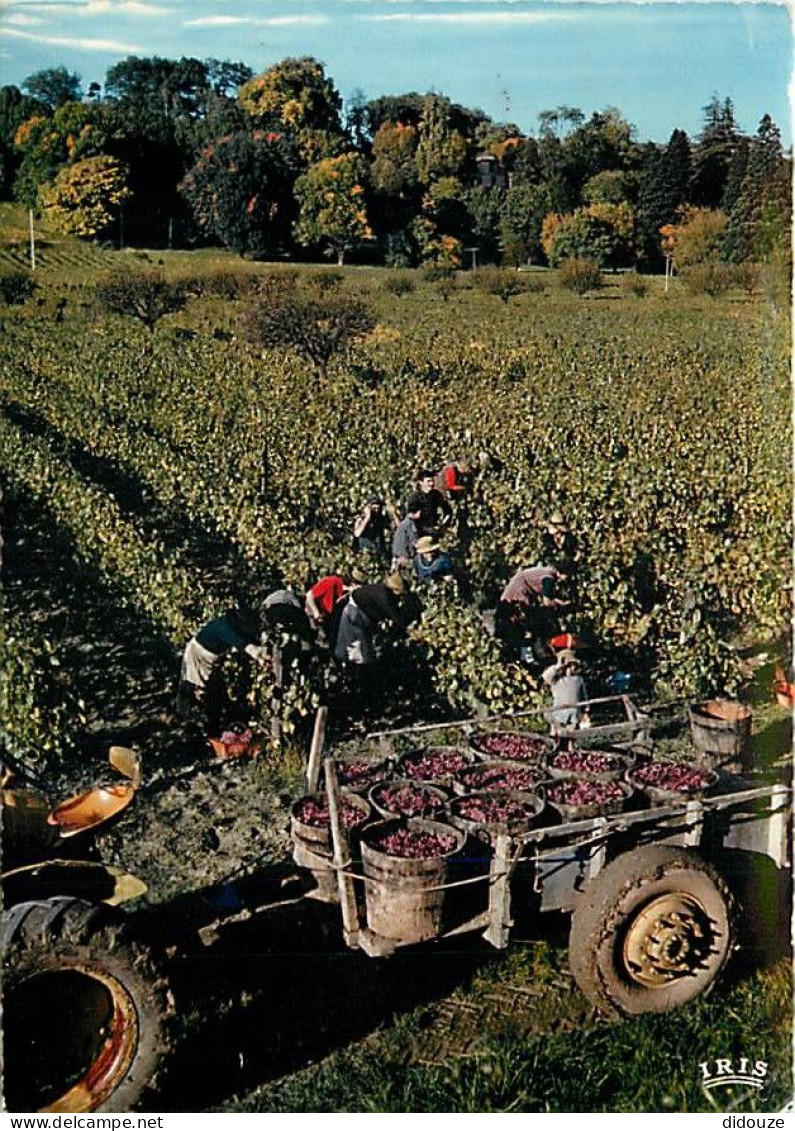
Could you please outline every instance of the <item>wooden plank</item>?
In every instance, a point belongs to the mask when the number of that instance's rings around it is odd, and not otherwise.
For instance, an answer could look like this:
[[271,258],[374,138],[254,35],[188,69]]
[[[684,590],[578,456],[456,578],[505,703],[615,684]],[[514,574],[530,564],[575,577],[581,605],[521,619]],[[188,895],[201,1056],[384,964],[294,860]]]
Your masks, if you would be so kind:
[[325,741],[325,735],[328,712],[328,706],[320,706],[316,713],[313,733],[306,773],[306,793],[315,793],[318,788],[321,764]]
[[330,826],[333,849],[333,863],[337,871],[337,879],[343,925],[343,935],[346,945],[352,948],[357,947],[360,927],[357,902],[352,878],[343,871],[351,865],[349,846],[342,819],[341,801],[336,769],[333,758],[329,757],[324,760],[324,772],[329,806]]
[[[508,711],[485,716],[476,716],[461,720],[455,720],[442,723],[429,723],[383,731],[369,732],[366,737],[371,740],[385,736],[394,736],[450,729],[479,729],[486,723],[515,719],[538,717],[545,717],[553,708],[547,707],[515,711]],[[585,700],[577,705],[584,708],[609,703],[624,703],[627,695],[614,695]],[[616,725],[627,727],[626,723]]]
[[509,851],[510,839],[506,834],[498,834],[495,839],[494,850],[490,868],[489,925],[482,937],[497,949],[503,949],[507,947],[509,939],[509,930],[512,923],[510,915]]
[[283,660],[281,647],[277,645],[273,648],[272,659],[273,685],[271,700],[271,737],[274,747],[279,749],[281,745],[282,729],[281,721],[283,692]]

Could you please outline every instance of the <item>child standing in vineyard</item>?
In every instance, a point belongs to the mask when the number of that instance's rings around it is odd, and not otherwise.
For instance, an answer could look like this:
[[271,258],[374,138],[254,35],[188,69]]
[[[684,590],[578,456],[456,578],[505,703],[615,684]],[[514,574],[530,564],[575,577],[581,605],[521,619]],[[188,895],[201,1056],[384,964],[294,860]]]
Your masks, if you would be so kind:
[[581,672],[581,666],[573,650],[564,648],[559,654],[555,663],[546,668],[542,674],[543,681],[550,688],[552,695],[553,709],[549,714],[551,734],[557,735],[561,729],[588,726],[589,720],[587,711],[578,705],[588,698],[587,688]]

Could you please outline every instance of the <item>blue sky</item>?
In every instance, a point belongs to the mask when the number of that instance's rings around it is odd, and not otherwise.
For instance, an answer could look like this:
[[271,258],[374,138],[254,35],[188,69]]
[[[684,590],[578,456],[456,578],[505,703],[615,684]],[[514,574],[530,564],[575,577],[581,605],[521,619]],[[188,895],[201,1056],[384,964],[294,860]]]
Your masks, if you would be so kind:
[[384,93],[434,90],[534,132],[539,111],[564,103],[591,112],[615,104],[636,127],[640,138],[665,141],[676,126],[698,133],[702,108],[714,92],[733,99],[740,127],[751,133],[765,111],[778,122],[787,145],[792,137],[789,95],[793,50],[791,15],[783,4],[742,2],[614,3],[571,0],[0,0],[0,82],[19,83],[34,70],[62,64],[88,82],[103,80],[107,66],[130,54],[229,58],[244,61],[258,71],[287,56],[309,54],[321,59],[344,98],[360,87],[369,99]]

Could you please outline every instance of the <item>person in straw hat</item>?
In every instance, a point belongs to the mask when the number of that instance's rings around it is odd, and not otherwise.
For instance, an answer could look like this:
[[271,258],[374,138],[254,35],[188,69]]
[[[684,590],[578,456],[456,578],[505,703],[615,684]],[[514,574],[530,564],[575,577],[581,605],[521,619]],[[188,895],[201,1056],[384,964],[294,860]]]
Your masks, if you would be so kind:
[[543,542],[543,556],[545,560],[558,564],[566,563],[570,568],[561,571],[570,575],[574,572],[573,563],[577,560],[578,544],[576,538],[570,529],[561,511],[556,509],[549,517],[540,524],[544,527]]
[[369,700],[376,704],[384,692],[377,635],[380,627],[387,625],[403,633],[408,625],[409,618],[401,607],[401,602],[406,593],[405,583],[399,574],[390,574],[383,583],[359,585],[352,591],[342,611],[333,651],[335,659],[341,663],[352,692],[357,698],[357,705],[367,707]]
[[450,584],[454,579],[453,566],[449,555],[443,551],[437,541],[429,536],[423,536],[416,542],[416,551],[414,559],[414,571],[418,581],[424,583],[440,581]]

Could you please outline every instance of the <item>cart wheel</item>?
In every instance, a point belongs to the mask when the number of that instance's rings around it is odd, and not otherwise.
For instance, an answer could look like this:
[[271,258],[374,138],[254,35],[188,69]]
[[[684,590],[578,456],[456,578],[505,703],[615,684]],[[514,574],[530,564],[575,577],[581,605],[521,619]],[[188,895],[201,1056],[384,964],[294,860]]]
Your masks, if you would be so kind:
[[4,915],[0,935],[4,952],[3,1016],[6,1057],[4,1068],[5,1099],[11,1111],[78,1112],[130,1112],[152,1080],[166,1047],[166,1023],[174,1007],[166,986],[147,953],[125,935],[122,922],[100,907],[66,896],[16,905]]
[[697,998],[713,984],[729,956],[732,945],[734,902],[725,882],[711,866],[690,850],[657,846],[646,846],[618,857],[590,883],[573,912],[569,944],[571,972],[584,995],[606,1015],[620,1016],[668,1012]]

